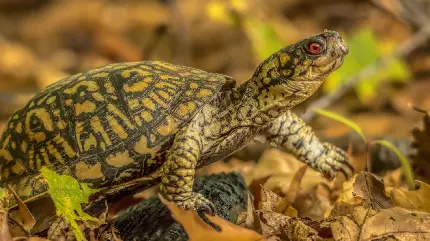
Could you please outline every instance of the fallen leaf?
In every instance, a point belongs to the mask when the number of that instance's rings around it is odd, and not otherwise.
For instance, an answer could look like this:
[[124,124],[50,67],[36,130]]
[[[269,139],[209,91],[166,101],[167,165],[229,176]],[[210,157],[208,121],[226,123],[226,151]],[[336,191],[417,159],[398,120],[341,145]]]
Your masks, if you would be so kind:
[[32,229],[36,223],[34,216],[31,213],[28,208],[26,204],[23,203],[23,202],[16,193],[10,185],[8,185],[8,190],[11,192],[15,199],[17,203],[22,223],[22,227],[26,229],[28,231]]
[[430,240],[430,213],[417,212],[397,207],[386,209],[382,209],[379,213],[377,210],[367,209],[361,206],[358,207],[354,208],[352,215],[342,216],[336,217],[334,220],[330,221],[330,226],[332,230],[334,240],[358,240],[356,241],[387,240],[383,238],[391,237],[397,240]]
[[261,200],[262,194],[261,192],[263,188],[262,188],[263,186],[267,181],[270,177],[271,176],[266,176],[252,181],[248,188],[254,198],[253,204],[254,207],[258,207],[259,204]]
[[359,206],[363,204],[363,199],[359,197],[354,196],[353,194],[354,188],[354,184],[358,175],[356,174],[350,179],[344,183],[343,184],[342,190],[339,195],[331,210],[328,210],[324,216],[327,218],[330,216],[332,217],[341,216],[347,215],[351,213],[356,206]]
[[7,209],[1,208],[0,211],[0,240],[5,241],[13,241],[12,237],[9,231],[8,220],[8,213]]
[[419,211],[430,212],[430,185],[420,181],[415,181],[419,185],[419,189],[410,191],[403,188],[393,188],[391,191],[391,197],[393,201],[394,206],[405,208],[407,209],[411,209]]
[[390,198],[385,195],[384,183],[376,179],[372,174],[366,172],[362,172],[357,176],[353,186],[353,195],[360,197],[364,199],[364,207],[366,208],[370,207],[373,209],[380,209],[389,208],[393,206]]
[[307,192],[300,192],[292,206],[296,208],[299,217],[307,217],[313,219],[311,220],[319,221],[323,220],[325,214],[331,207],[330,199],[331,191],[327,185],[323,184],[317,184],[311,191]]
[[81,204],[87,203],[89,196],[98,190],[89,188],[87,184],[80,183],[72,177],[67,175],[60,175],[52,171],[45,167],[42,167],[41,172],[42,176],[49,186],[48,191],[54,202],[57,210],[57,214],[65,218],[70,224],[70,226],[75,235],[77,240],[80,241],[85,240],[85,236],[80,229],[76,219],[85,222],[91,222],[95,224],[100,221],[96,218],[91,216],[83,211]]
[[262,188],[261,196],[261,200],[258,206],[258,209],[261,210],[276,211],[277,208],[282,201],[282,197],[281,197],[277,194],[269,190]]
[[402,182],[403,170],[402,168],[397,168],[396,170],[388,171],[383,178],[386,189],[388,187],[397,187],[401,186]]
[[276,212],[285,214],[286,215],[291,217],[295,217],[299,216],[297,210],[293,207],[290,205],[295,201],[299,191],[301,181],[305,173],[307,166],[306,164],[298,169],[291,182],[289,186],[289,188],[286,194],[286,197],[284,197],[276,209]]
[[254,231],[231,223],[217,216],[206,215],[210,222],[214,223],[221,228],[221,232],[216,230],[208,224],[202,220],[195,210],[185,210],[177,207],[175,203],[167,201],[160,194],[159,197],[162,203],[165,204],[172,213],[173,218],[182,224],[189,238],[189,241],[207,241],[209,236],[212,241],[259,241],[264,241],[262,236]]

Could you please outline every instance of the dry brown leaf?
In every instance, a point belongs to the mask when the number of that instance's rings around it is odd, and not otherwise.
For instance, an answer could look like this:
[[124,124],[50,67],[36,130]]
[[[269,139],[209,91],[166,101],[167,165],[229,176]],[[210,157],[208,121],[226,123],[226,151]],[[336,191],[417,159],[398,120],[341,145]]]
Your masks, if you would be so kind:
[[419,189],[411,191],[403,188],[391,188],[391,197],[393,201],[394,206],[400,207],[408,209],[411,209],[419,211],[430,212],[430,185],[417,180],[416,182],[419,186]]
[[372,209],[380,209],[389,208],[393,206],[390,198],[385,195],[384,183],[376,179],[372,174],[366,172],[362,172],[357,176],[353,186],[353,195],[360,197],[364,199],[364,207],[368,209],[369,205]]
[[[264,152],[256,166],[250,172],[245,174],[244,177],[248,184],[255,180],[267,177],[270,178],[264,183],[264,188],[274,191],[275,190],[280,190],[280,192],[286,194],[295,174],[299,168],[305,165],[304,163],[299,161],[292,155],[281,151],[277,149],[270,149]],[[305,192],[310,191],[317,183],[324,183],[332,187],[333,183],[329,181],[318,172],[308,168],[300,184],[301,190]]]
[[298,217],[298,213],[296,209],[295,208],[291,206],[294,202],[295,201],[299,191],[301,181],[305,173],[307,166],[305,165],[298,169],[291,182],[289,186],[289,188],[286,194],[286,197],[283,198],[281,202],[276,209],[276,212],[285,214],[286,215],[292,217]]
[[403,172],[403,167],[402,169],[401,167],[397,169],[392,171],[388,171],[385,175],[383,179],[384,181],[385,187],[397,187],[401,186],[402,182]]
[[8,190],[11,192],[15,199],[18,205],[19,213],[21,218],[22,224],[21,224],[23,228],[24,228],[28,231],[32,229],[36,223],[34,216],[31,213],[28,208],[26,204],[23,203],[23,202],[9,184],[8,186]]
[[[304,219],[295,218],[286,216],[282,214],[267,210],[260,210],[260,217],[262,229],[262,233],[266,240],[323,240],[323,238],[319,236],[319,233],[314,228],[307,225],[308,220]],[[319,226],[319,223],[316,224]]]
[[13,240],[11,234],[9,230],[8,221],[8,212],[7,210],[2,208],[0,211],[0,240],[3,241],[11,241]]
[[206,216],[210,221],[220,227],[222,231],[220,232],[216,230],[208,224],[203,221],[197,213],[193,210],[185,210],[178,207],[173,203],[166,200],[159,194],[160,201],[167,206],[172,213],[172,215],[178,222],[182,224],[188,236],[190,241],[207,241],[210,236],[210,240],[217,241],[260,241],[264,240],[262,236],[252,230],[241,227],[237,225],[231,223],[217,216],[213,216],[207,215]]
[[396,240],[430,240],[430,213],[416,212],[397,207],[387,209],[383,209],[379,212],[376,210],[366,209],[361,206],[354,208],[352,215],[336,217],[330,224],[333,234],[334,240],[355,240],[359,241],[384,240],[389,237],[393,238]]
[[307,167],[307,165],[304,165],[299,168],[295,174],[291,183],[290,183],[288,191],[286,195],[285,200],[290,204],[294,202],[296,198],[299,191],[301,182],[304,175],[306,171]]
[[264,177],[257,179],[253,180],[250,184],[248,188],[254,198],[253,202],[253,206],[257,208],[261,200],[262,194],[263,185],[265,184],[270,177],[271,176],[266,176],[268,177]]
[[276,209],[282,201],[282,198],[277,194],[269,190],[267,190],[264,188],[262,188],[261,196],[261,200],[258,206],[258,209],[261,210],[276,211]]
[[333,216],[331,217],[347,215],[351,213],[356,206],[359,206],[363,204],[363,199],[359,197],[354,196],[353,194],[354,188],[354,184],[358,175],[356,174],[350,179],[344,183],[343,182],[343,187],[341,192],[340,193],[338,198],[334,204],[331,210],[327,211],[326,215],[325,213],[325,217]]
[[254,206],[249,193],[248,194],[248,201],[247,210],[246,214],[247,214],[245,222],[245,228],[251,229],[261,233],[261,226],[259,218],[255,210],[255,206]]
[[318,184],[309,192],[300,192],[295,201],[292,205],[297,209],[299,217],[307,217],[313,219],[311,220],[319,221],[323,220],[325,214],[331,207],[330,199],[331,193],[330,189],[324,184]]

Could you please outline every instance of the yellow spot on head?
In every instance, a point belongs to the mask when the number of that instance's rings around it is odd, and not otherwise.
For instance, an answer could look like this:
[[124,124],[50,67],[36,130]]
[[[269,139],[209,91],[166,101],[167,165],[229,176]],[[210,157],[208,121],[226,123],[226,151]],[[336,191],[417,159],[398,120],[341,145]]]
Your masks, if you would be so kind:
[[116,167],[122,167],[127,165],[133,163],[133,159],[131,157],[130,159],[129,152],[127,151],[125,152],[119,153],[111,155],[106,159],[106,162],[110,165]]
[[280,56],[281,65],[284,66],[286,66],[287,62],[290,60],[290,56],[288,54],[284,53],[283,52]]
[[208,89],[201,89],[197,95],[196,94],[197,98],[206,97],[212,95],[212,91]]
[[85,161],[81,161],[76,164],[76,178],[77,176],[78,180],[91,179],[97,179],[102,178],[104,177],[102,172],[101,169],[101,164],[102,163],[98,162],[94,165],[89,165],[84,162]]

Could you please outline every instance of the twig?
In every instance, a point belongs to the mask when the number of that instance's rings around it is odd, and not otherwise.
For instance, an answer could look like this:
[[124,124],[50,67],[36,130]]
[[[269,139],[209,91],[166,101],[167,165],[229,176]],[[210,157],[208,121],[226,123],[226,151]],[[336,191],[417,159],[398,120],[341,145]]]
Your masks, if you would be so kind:
[[322,108],[326,108],[330,106],[333,102],[339,99],[347,92],[353,88],[358,84],[376,72],[381,68],[386,66],[389,62],[396,58],[405,56],[422,44],[429,38],[430,34],[430,24],[427,24],[418,32],[413,36],[402,44],[395,52],[390,55],[388,55],[377,61],[373,64],[369,65],[363,69],[355,75],[345,81],[343,85],[332,93],[325,96],[319,99],[314,102],[308,107],[306,112],[301,116],[304,121],[311,121],[315,115],[314,109]]

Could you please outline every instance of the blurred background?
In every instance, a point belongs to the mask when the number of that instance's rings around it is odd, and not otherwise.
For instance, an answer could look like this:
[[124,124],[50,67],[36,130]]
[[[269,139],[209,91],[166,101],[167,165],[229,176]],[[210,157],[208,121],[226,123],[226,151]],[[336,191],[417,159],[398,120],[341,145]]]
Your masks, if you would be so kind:
[[[413,152],[410,146],[412,137],[411,130],[422,125],[423,114],[413,110],[411,106],[430,111],[430,60],[429,25],[430,1],[424,0],[198,0],[0,0],[0,131],[14,111],[23,105],[36,93],[51,83],[78,72],[85,71],[110,63],[149,60],[161,60],[233,76],[240,84],[247,80],[261,61],[282,47],[328,29],[338,31],[350,47],[350,52],[341,68],[328,78],[318,93],[294,110],[312,125],[322,139],[329,140],[345,149],[352,143],[357,151],[365,149],[366,145],[351,134],[351,128],[325,117],[313,115],[311,108],[321,108],[335,112],[358,124],[367,137],[391,140],[406,156]],[[246,148],[231,158],[229,163],[215,164],[202,172],[207,173],[228,170],[238,170],[244,173],[253,171],[256,163],[246,161],[260,159],[264,149],[260,144],[251,148]],[[375,172],[396,169],[400,164],[390,151],[374,148],[375,157],[371,165],[367,162],[367,168]],[[426,163],[428,173],[427,180],[430,176],[430,153]],[[422,138],[430,149],[430,134]]]

